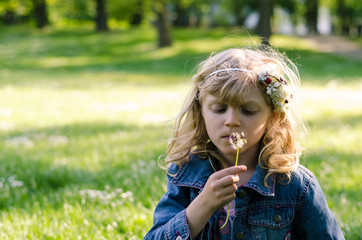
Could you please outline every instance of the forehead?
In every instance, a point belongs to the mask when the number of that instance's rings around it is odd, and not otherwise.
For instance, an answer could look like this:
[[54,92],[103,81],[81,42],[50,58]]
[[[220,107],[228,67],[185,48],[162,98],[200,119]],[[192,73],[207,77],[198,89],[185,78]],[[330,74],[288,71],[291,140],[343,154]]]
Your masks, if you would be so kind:
[[238,106],[244,104],[257,104],[266,105],[266,103],[263,96],[258,88],[254,87],[249,87],[251,88],[245,88],[238,94],[233,94],[228,96],[212,93],[207,93],[204,99],[205,103],[222,103],[227,104],[233,106]]

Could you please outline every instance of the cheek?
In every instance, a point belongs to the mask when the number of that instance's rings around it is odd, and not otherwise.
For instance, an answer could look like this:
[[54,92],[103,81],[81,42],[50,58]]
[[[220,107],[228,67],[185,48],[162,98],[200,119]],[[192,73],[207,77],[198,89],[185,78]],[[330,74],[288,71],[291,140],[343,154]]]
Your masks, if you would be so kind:
[[260,138],[264,135],[266,127],[266,124],[262,125],[260,125],[254,129],[256,130],[253,131],[253,135],[259,139]]
[[204,125],[206,129],[208,135],[210,136],[210,132],[212,135],[213,124],[211,120],[210,122],[209,116],[207,114],[203,114],[203,119]]
[[254,135],[258,137],[259,138],[263,137],[262,136],[265,132],[267,125],[267,121],[261,121],[259,122],[253,122],[254,127],[253,127],[250,129],[254,129],[253,134]]
[[215,121],[210,121],[210,119],[208,120],[204,120],[205,125],[208,135],[211,137],[210,135],[213,135],[216,131],[218,129],[217,124]]

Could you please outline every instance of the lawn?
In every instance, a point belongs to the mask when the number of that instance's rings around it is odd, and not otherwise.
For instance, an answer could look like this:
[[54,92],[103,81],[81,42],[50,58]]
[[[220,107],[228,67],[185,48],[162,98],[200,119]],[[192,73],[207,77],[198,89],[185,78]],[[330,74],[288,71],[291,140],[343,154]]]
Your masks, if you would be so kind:
[[[165,152],[167,139],[171,136],[172,118],[176,115],[190,84],[189,79],[196,64],[207,56],[209,52],[252,43],[252,38],[241,31],[226,29],[201,30],[193,29],[178,29],[173,32],[174,46],[157,50],[155,30],[147,28],[118,30],[107,33],[96,33],[89,29],[54,29],[36,30],[23,27],[0,28],[0,165],[0,239],[142,239],[152,224],[153,209],[164,192],[166,185],[165,173],[157,164],[158,157]],[[301,139],[305,150],[301,162],[315,173],[325,193],[330,207],[334,213],[347,239],[358,239],[362,236],[361,215],[362,203],[360,199],[362,176],[361,172],[362,102],[361,90],[362,86],[361,62],[339,56],[316,52],[308,47],[305,41],[294,37],[273,36],[272,43],[297,63],[302,77],[303,117],[308,127],[308,134]]]

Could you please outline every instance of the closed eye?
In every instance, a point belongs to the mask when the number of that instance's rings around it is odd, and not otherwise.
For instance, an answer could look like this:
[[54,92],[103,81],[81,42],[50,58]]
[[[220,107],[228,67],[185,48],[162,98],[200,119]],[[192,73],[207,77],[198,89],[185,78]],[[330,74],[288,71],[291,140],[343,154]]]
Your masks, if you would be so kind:
[[211,109],[213,112],[218,114],[225,113],[227,109],[227,106],[223,105],[214,105],[216,106],[212,106]]
[[226,112],[226,108],[217,108],[213,109],[213,112],[221,114],[221,113],[225,113]]
[[257,111],[254,109],[245,108],[241,108],[241,112],[246,115],[252,115],[256,114]]

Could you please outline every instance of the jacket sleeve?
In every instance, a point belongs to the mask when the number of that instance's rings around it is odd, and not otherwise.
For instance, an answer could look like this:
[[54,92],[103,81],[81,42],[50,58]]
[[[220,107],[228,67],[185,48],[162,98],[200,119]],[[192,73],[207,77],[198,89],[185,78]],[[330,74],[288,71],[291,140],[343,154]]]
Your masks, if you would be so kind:
[[153,217],[153,226],[145,236],[144,240],[152,240],[156,239],[163,240],[180,240],[191,239],[189,229],[186,218],[186,209],[190,202],[189,188],[185,187],[178,186],[172,183],[170,177],[168,176],[167,192],[165,194],[161,199],[155,209]]
[[340,240],[345,239],[341,230],[337,222],[335,217],[329,208],[326,199],[322,190],[316,178],[313,175],[310,180],[309,185],[305,186],[305,194],[300,213],[297,217],[296,226],[296,230],[303,239],[333,239]]

